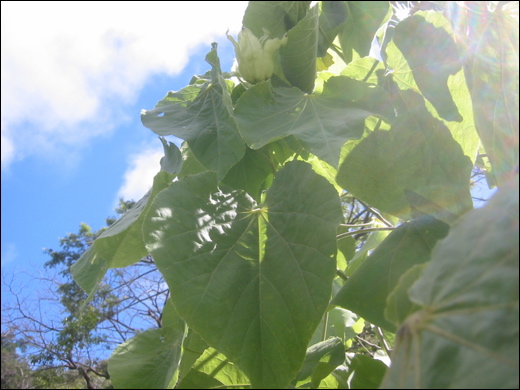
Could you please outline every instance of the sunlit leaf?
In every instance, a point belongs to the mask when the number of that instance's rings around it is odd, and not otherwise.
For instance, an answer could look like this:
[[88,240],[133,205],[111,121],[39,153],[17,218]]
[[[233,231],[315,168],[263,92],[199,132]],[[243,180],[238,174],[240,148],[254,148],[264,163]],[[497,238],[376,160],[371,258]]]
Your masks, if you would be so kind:
[[336,232],[341,216],[340,200],[336,191],[325,179],[313,172],[308,164],[296,161],[289,163],[275,175],[275,180],[267,192],[265,204],[259,205],[250,197],[242,192],[217,187],[216,177],[209,172],[187,177],[177,182],[155,199],[144,228],[148,248],[169,286],[176,309],[186,322],[212,346],[224,354],[248,375],[255,387],[286,387],[303,364],[307,345],[328,304],[335,272]]
[[213,388],[217,387],[222,388],[249,388],[250,384],[249,379],[231,362],[222,354],[212,348],[208,348],[204,352],[197,360],[194,364],[191,370],[183,380],[179,384],[176,388],[185,389],[191,388],[192,389]]
[[500,2],[495,11],[490,13],[484,2],[468,3],[468,27],[467,36],[462,38],[466,43],[469,59],[465,67],[469,74],[468,81],[474,106],[475,120],[479,134],[493,167],[493,172],[499,184],[507,180],[514,170],[518,170],[519,148],[519,43],[518,2]]
[[[426,99],[426,109],[435,117],[442,121],[450,131],[454,140],[460,144],[464,153],[473,162],[476,156],[480,142],[473,119],[474,114],[472,100],[467,83],[467,72],[461,68],[461,61],[459,52],[455,46],[451,28],[448,22],[440,12],[419,12],[400,23],[396,29],[396,40],[389,43],[386,49],[387,60],[392,72],[386,76],[393,84],[394,80],[400,90],[410,90],[423,94]],[[430,60],[425,64],[424,59]]]

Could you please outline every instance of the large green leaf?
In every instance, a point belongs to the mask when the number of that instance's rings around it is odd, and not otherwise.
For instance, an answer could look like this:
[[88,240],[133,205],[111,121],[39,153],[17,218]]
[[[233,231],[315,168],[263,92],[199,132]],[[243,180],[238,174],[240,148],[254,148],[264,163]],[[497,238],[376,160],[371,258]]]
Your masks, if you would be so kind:
[[304,18],[309,7],[310,1],[250,1],[243,17],[243,25],[248,28],[258,37],[264,36],[264,29],[268,30],[272,38],[282,38],[286,32],[293,28],[300,20]]
[[163,327],[158,329],[150,329],[138,334],[120,345],[115,349],[108,362],[108,368],[111,380],[115,388],[128,389],[159,389],[174,388],[178,373],[177,369],[181,358],[182,349],[181,347],[185,332],[185,323],[176,314],[169,300],[163,313]]
[[[395,83],[397,96],[399,90],[410,90],[423,94],[426,99],[426,107],[431,115],[441,120],[450,131],[454,140],[460,144],[464,153],[473,162],[476,156],[480,142],[473,118],[473,110],[472,99],[467,85],[466,72],[460,68],[460,60],[452,38],[452,31],[448,22],[440,12],[419,12],[399,24],[397,29],[397,39],[389,43],[386,50],[388,65],[392,70],[383,81],[386,85]],[[437,45],[430,44],[429,36]],[[395,102],[396,107],[403,102]],[[423,62],[426,58],[431,62]],[[445,46],[447,53],[443,54]],[[399,50],[397,43],[403,51]]]
[[[71,271],[72,275],[77,284],[88,293],[92,295],[108,269],[123,267],[136,263],[149,254],[144,245],[142,230],[142,224],[151,202],[159,192],[171,184],[174,175],[162,170],[155,176],[152,189],[125,214],[100,235],[76,263],[72,264]],[[173,169],[170,163],[169,168]]]
[[235,116],[240,132],[249,146],[254,149],[262,148],[265,144],[292,134],[312,153],[337,168],[341,149],[346,140],[359,138],[363,135],[365,117],[375,115],[393,117],[393,111],[385,93],[382,89],[344,76],[332,77],[326,82],[322,95],[308,95],[296,88],[273,88],[269,82],[259,83],[244,93],[238,101],[235,110]]
[[338,184],[357,197],[382,211],[404,219],[410,219],[414,215],[430,214],[450,223],[473,206],[468,187],[472,164],[469,158],[465,156],[459,144],[454,141],[449,131],[442,122],[432,117],[425,107],[423,97],[410,90],[400,92],[409,109],[400,115],[389,131],[374,131],[361,141],[347,156],[339,168],[337,179]]
[[409,291],[410,298],[423,308],[408,318],[398,332],[392,366],[384,382],[384,388],[519,388],[519,308],[518,304],[519,284],[519,196],[517,176],[500,189],[487,205],[467,214],[457,221],[446,238],[438,243],[432,254],[432,258],[422,275]]
[[468,17],[467,44],[473,49],[467,53],[469,58],[465,66],[469,74],[469,84],[474,106],[475,120],[479,134],[493,166],[493,173],[500,184],[507,179],[512,171],[518,167],[519,151],[519,52],[518,2],[500,2],[495,11],[491,12],[487,9],[485,1],[468,3],[471,12],[467,12]]
[[215,43],[213,48],[206,57],[206,61],[212,66],[211,77],[211,82],[191,85],[177,92],[171,92],[151,110],[143,110],[141,117],[143,125],[160,135],[173,135],[179,138],[186,140],[195,156],[206,168],[216,171],[219,179],[222,179],[232,166],[236,164],[243,156],[245,152],[245,146],[239,134],[232,116],[232,104],[229,90],[221,72],[219,59],[217,55]]
[[308,11],[305,17],[293,28],[288,33],[288,43],[280,49],[281,62],[284,75],[291,85],[297,87],[304,92],[312,93],[316,76],[316,60],[318,47],[319,25],[319,21],[318,6],[316,5]]
[[413,265],[423,263],[429,260],[431,251],[437,241],[445,236],[449,229],[448,225],[429,216],[406,223],[396,229],[382,242],[345,283],[343,287],[334,298],[331,303],[351,310],[370,322],[391,331],[395,331],[395,325],[387,320],[384,313],[388,297],[398,283],[401,276]]
[[259,205],[246,193],[217,188],[216,176],[209,172],[190,176],[176,182],[156,198],[143,229],[147,240],[147,246],[169,286],[176,309],[189,325],[210,345],[225,355],[246,373],[255,387],[286,387],[303,364],[308,342],[327,307],[335,274],[336,230],[341,218],[341,207],[337,192],[325,179],[313,172],[308,164],[293,160],[276,174],[273,184],[267,191],[265,204]]
[[391,8],[388,1],[347,1],[348,13],[348,18],[342,32],[339,36],[340,44],[346,61],[349,62],[354,58],[354,51],[357,57],[364,57],[369,55],[370,49],[375,35],[378,29],[391,14]]

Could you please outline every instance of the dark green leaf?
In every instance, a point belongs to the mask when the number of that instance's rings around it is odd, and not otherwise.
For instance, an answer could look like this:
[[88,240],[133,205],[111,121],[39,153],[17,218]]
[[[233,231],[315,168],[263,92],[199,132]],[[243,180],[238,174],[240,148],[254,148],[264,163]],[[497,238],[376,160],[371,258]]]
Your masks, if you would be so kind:
[[206,61],[212,65],[211,82],[189,86],[177,92],[171,92],[151,110],[144,110],[140,117],[144,125],[159,135],[173,135],[187,141],[195,157],[206,167],[217,172],[218,178],[222,179],[232,166],[242,158],[245,152],[245,146],[238,132],[235,122],[232,117],[233,108],[229,91],[221,71],[215,45],[211,52],[206,57]]
[[488,204],[461,217],[450,230],[448,236],[435,247],[430,261],[419,280],[409,290],[410,299],[423,307],[408,318],[397,333],[396,347],[391,366],[382,388],[519,388],[519,308],[518,304],[519,284],[519,225],[518,220],[519,206],[518,175],[500,189]]
[[244,158],[231,169],[223,180],[224,183],[236,189],[242,189],[252,196],[256,201],[260,200],[261,191],[264,190],[271,184],[274,174],[280,167],[294,152],[289,148],[284,140],[281,140],[264,146],[257,150],[247,149]]
[[401,325],[407,317],[420,309],[418,305],[413,303],[408,296],[408,290],[422,274],[423,271],[427,264],[426,262],[421,264],[417,264],[413,266],[401,276],[396,286],[388,296],[384,314],[387,320],[393,323],[397,328]]
[[318,7],[314,6],[298,24],[288,32],[288,44],[280,49],[280,54],[282,67],[285,78],[294,86],[307,93],[312,93],[316,76],[316,60],[318,47],[319,23]]
[[382,242],[345,283],[343,287],[330,303],[351,310],[370,322],[391,331],[395,331],[395,326],[386,319],[384,313],[388,296],[398,283],[401,276],[414,265],[423,263],[429,260],[431,251],[437,241],[445,236],[449,230],[448,225],[431,217],[427,216],[404,224],[396,229]]
[[377,389],[381,383],[387,370],[387,366],[382,361],[374,359],[368,356],[358,354],[350,361],[349,368],[352,371],[350,383],[352,389]]
[[335,275],[336,230],[341,218],[340,200],[336,191],[325,179],[313,172],[309,164],[296,161],[289,163],[275,175],[274,182],[267,192],[265,204],[258,206],[251,197],[241,192],[217,188],[216,176],[208,172],[192,176],[173,183],[169,189],[156,198],[144,229],[148,247],[169,286],[176,309],[186,322],[212,346],[227,356],[245,372],[255,387],[285,387],[294,378],[304,360],[307,345],[328,304],[330,298],[332,281]]

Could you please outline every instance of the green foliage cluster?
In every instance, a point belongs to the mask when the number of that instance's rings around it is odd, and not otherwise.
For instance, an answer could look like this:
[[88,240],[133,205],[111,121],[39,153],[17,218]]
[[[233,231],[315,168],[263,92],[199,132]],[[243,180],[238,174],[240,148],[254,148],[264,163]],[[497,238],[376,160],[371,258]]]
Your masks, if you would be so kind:
[[[92,297],[108,269],[130,266],[150,254],[169,287],[171,296],[163,313],[161,327],[142,332],[117,347],[109,361],[109,371],[115,388],[420,388],[518,388],[518,2],[421,2],[400,17],[404,2],[324,2],[292,1],[272,2],[250,1],[242,23],[257,39],[283,39],[284,45],[272,53],[272,78],[262,81],[265,75],[251,57],[239,65],[256,84],[243,80],[237,72],[226,73],[221,70],[216,43],[205,57],[211,68],[180,91],[170,92],[152,109],[141,112],[142,123],[161,137],[165,153],[151,190],[93,243],[72,268],[75,280]],[[499,190],[488,205],[474,211],[468,185],[475,162],[483,165]],[[374,217],[352,227],[345,216],[345,199],[359,199]],[[352,346],[363,338],[358,335],[368,329],[377,338],[366,343],[381,351],[367,356]],[[163,139],[171,135],[185,140],[181,148]],[[390,369],[382,360],[391,359]]]

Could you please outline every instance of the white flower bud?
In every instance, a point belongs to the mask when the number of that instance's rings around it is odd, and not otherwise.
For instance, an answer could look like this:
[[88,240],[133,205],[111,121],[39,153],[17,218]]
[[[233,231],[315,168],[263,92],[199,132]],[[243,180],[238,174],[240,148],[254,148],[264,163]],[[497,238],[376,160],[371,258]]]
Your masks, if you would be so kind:
[[242,77],[247,81],[253,84],[269,79],[272,75],[274,70],[274,65],[273,58],[275,51],[287,43],[287,37],[282,38],[268,39],[267,31],[263,38],[258,39],[249,29],[244,27],[238,35],[238,43],[229,35],[227,35],[228,39],[233,43],[238,64],[238,69]]

